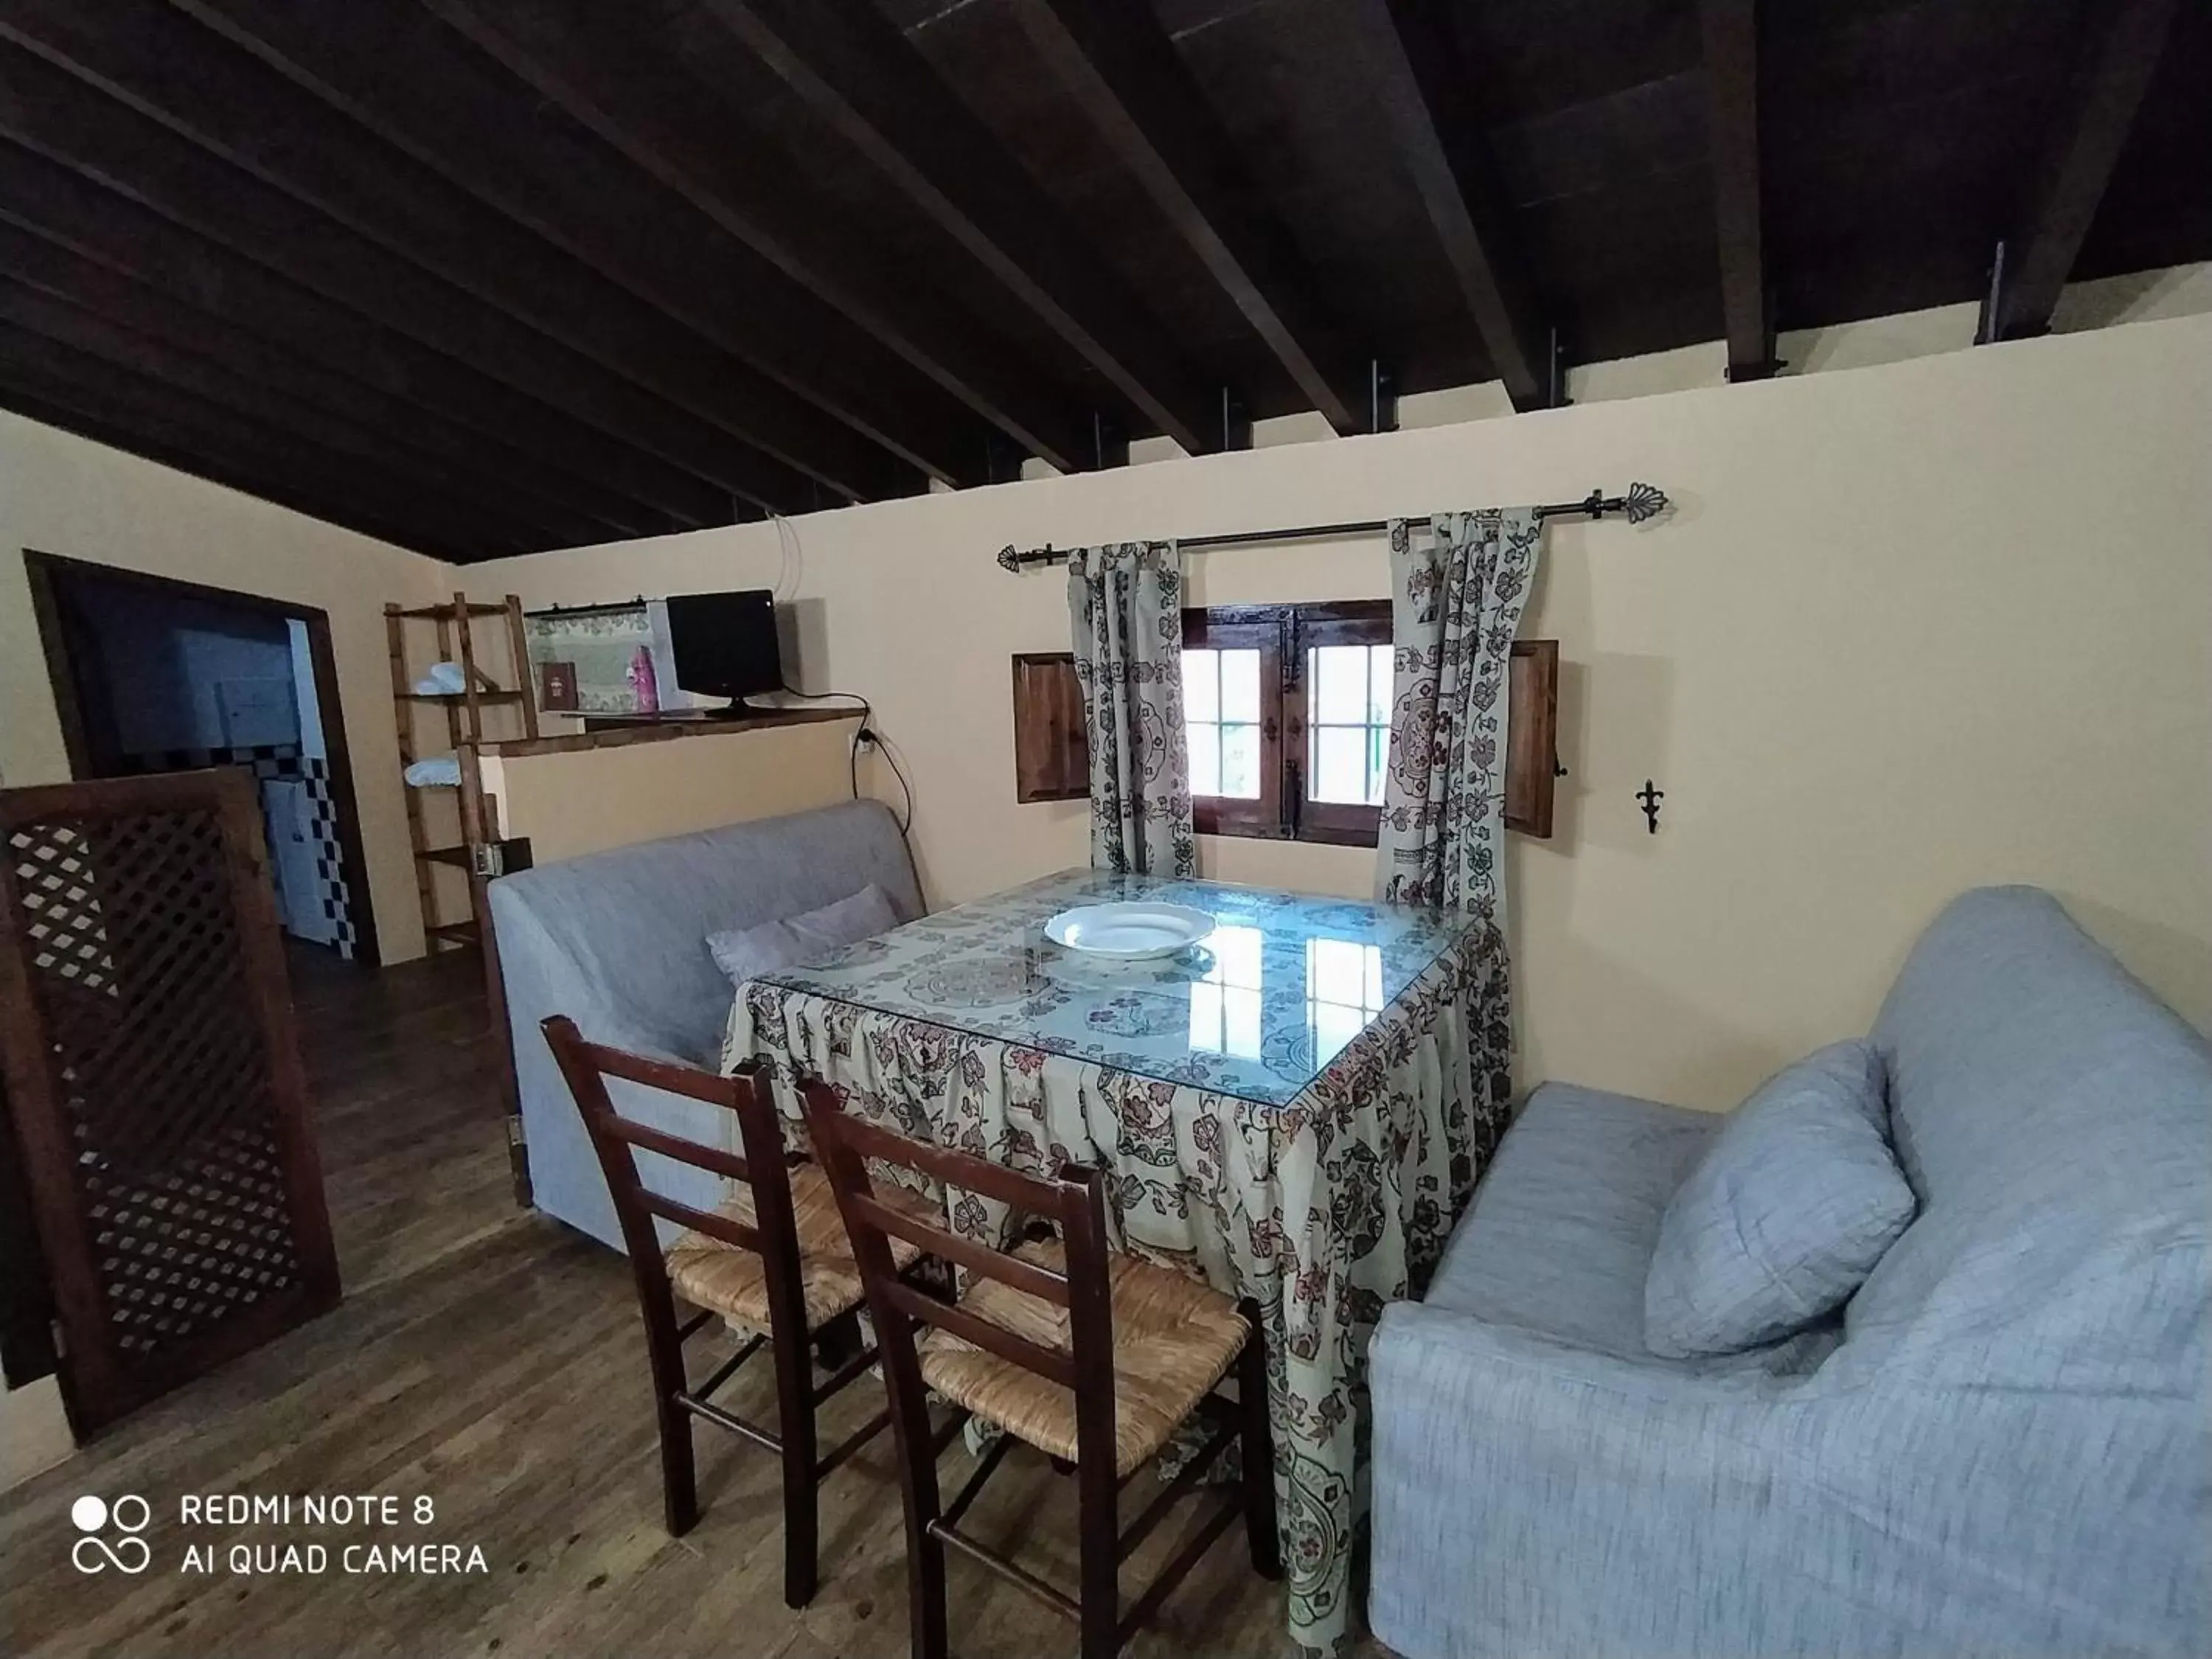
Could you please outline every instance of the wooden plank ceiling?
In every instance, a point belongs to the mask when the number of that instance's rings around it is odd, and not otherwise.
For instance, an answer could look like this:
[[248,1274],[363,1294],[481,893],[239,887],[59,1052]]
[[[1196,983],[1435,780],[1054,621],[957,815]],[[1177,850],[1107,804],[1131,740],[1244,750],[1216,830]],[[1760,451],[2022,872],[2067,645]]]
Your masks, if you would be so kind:
[[0,0],[0,404],[398,543],[462,562],[994,481],[1034,454],[1068,470],[1116,464],[1130,436],[1164,432],[1198,453],[1242,442],[1250,419],[1313,410],[1344,434],[1390,420],[1388,394],[1498,379],[1522,410],[1553,401],[1559,367],[1725,337],[1732,379],[1772,373],[1775,332],[1985,296],[1998,244],[2006,254],[1985,333],[2008,338],[2043,330],[2065,282],[2212,258],[2212,0]]

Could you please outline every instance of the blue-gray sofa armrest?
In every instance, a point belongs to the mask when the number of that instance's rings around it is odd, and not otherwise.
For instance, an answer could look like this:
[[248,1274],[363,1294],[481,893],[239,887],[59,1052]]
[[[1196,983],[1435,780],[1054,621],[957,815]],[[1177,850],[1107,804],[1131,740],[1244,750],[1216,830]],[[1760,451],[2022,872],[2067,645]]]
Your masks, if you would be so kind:
[[[658,1029],[649,1006],[652,987],[635,976],[587,975],[547,940],[535,917],[507,902],[495,882],[491,890],[534,1205],[540,1210],[618,1249],[624,1248],[606,1185],[573,1099],[538,1025],[548,1015],[567,1014],[587,1040],[651,1058],[713,1070],[714,1056],[679,1034]],[[705,1103],[611,1079],[609,1095],[618,1113],[722,1150],[735,1150],[734,1115]],[[712,1210],[724,1197],[726,1184],[718,1176],[649,1154],[639,1154],[640,1172],[649,1186],[693,1206]],[[664,1241],[675,1231],[662,1224]]]
[[[2106,1394],[1998,1393],[1870,1374],[1848,1363],[1848,1344],[1811,1376],[1753,1370],[1702,1371],[1590,1352],[1445,1310],[1405,1304],[1387,1308],[1371,1346],[1373,1586],[1370,1617],[1377,1637],[1407,1659],[1527,1652],[1607,1656],[2185,1653],[2204,1607],[2203,1574],[2179,1580],[2157,1539],[2204,1508],[2203,1447],[2177,1456],[2170,1402]],[[2110,1465],[2125,1470],[2136,1498],[2123,1514],[2077,1500],[2111,1486]]]
[[[1787,1385],[1766,1376],[1706,1376],[1570,1347],[1531,1333],[1415,1304],[1387,1308],[1370,1350],[1374,1415],[1372,1626],[1384,1644],[1411,1659],[1528,1651],[1588,1656],[1808,1650],[1776,1631],[1770,1646],[1729,1644],[1740,1632],[1754,1631],[1767,1588],[1748,1581],[1748,1563],[1779,1548],[1817,1574],[1831,1542],[1810,1529],[1779,1543],[1771,1534],[1797,1523],[1774,1494],[1790,1478],[1793,1416]],[[1721,1619],[1708,1617],[1716,1599],[1732,1604]]]

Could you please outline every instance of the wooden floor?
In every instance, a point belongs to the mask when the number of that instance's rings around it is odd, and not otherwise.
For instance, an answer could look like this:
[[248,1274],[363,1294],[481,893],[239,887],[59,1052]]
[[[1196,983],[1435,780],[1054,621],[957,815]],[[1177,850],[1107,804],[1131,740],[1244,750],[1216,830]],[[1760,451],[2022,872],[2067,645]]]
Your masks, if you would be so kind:
[[[835,1475],[823,1489],[822,1589],[811,1606],[796,1613],[781,1604],[779,1479],[774,1460],[701,1425],[702,1522],[681,1541],[663,1531],[644,1352],[625,1262],[591,1241],[514,1206],[473,953],[368,974],[303,951],[293,967],[346,1299],[337,1311],[143,1411],[55,1470],[0,1499],[0,1650],[10,1655],[253,1656],[619,1656],[893,1659],[908,1653],[900,1503],[887,1436]],[[1239,1531],[1220,1540],[1129,1653],[1272,1656],[1286,1652],[1279,1589],[1252,1575]],[[1073,1586],[1074,1485],[1018,1454],[994,1480],[967,1523],[1060,1584]],[[180,1497],[372,1492],[433,1499],[435,1521],[423,1528],[181,1526]],[[963,1659],[1026,1659],[1073,1651],[1073,1629],[956,1556],[951,1601],[952,1645]],[[138,1577],[72,1567],[70,1506],[78,1494],[142,1494],[152,1504],[152,1567]],[[399,1541],[481,1546],[489,1574],[344,1573],[344,1545]],[[325,1573],[233,1572],[233,1546],[325,1545]],[[722,1395],[745,1415],[772,1421],[772,1383],[758,1360]],[[825,1412],[824,1444],[880,1407],[864,1382]],[[1127,1569],[1132,1588],[1174,1548],[1183,1524],[1171,1520]],[[179,1571],[187,1544],[214,1546],[213,1572]],[[964,1472],[957,1452],[943,1470],[950,1491]]]

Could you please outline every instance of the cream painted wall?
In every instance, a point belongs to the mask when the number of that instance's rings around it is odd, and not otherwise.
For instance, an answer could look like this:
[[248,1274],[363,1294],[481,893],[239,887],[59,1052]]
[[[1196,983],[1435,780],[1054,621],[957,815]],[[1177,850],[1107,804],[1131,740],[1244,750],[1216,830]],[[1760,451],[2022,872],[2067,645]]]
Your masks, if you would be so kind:
[[[329,612],[343,711],[351,748],[379,939],[387,962],[420,954],[422,943],[400,790],[381,608],[387,600],[421,605],[453,591],[441,563],[0,410],[0,781],[11,787],[66,781],[70,770],[20,553],[24,549],[301,602]],[[52,1378],[0,1395],[0,1490],[60,1460],[71,1448],[57,1385]]]
[[26,549],[305,604],[328,611],[380,943],[386,962],[411,958],[422,950],[394,727],[382,605],[430,604],[454,591],[447,566],[428,558],[0,410],[0,775],[9,786],[66,781],[70,771],[19,550]]
[[541,755],[484,756],[481,763],[485,792],[498,798],[502,834],[530,838],[533,864],[544,864],[605,848],[830,805],[849,799],[852,720],[700,734],[670,740]]
[[[1512,893],[1525,1081],[1553,1077],[1723,1108],[1767,1071],[1823,1041],[1864,1029],[1916,929],[1961,887],[2008,879],[2045,884],[2195,1023],[2212,1024],[2212,319],[2199,316],[1752,385],[1593,403],[1559,411],[1034,482],[472,568],[471,586],[538,604],[758,583],[799,605],[805,688],[862,692],[915,782],[916,852],[934,902],[977,896],[1086,855],[1081,805],[1013,804],[1008,653],[1064,646],[1064,586],[1055,574],[1006,575],[994,550],[1561,498],[1644,477],[1668,488],[1678,507],[1659,525],[1555,526],[1527,632],[1562,641],[1563,805],[1554,842],[1514,841]],[[1205,603],[1358,597],[1383,591],[1384,555],[1372,542],[1208,553],[1193,558],[1194,599]],[[1207,874],[1348,893],[1368,888],[1366,852],[1220,840],[1204,846]],[[1648,775],[1668,793],[1660,835],[1648,836],[1632,793]]]
[[[1564,794],[1557,840],[1512,844],[1523,1081],[1560,1076],[1711,1107],[1729,1105],[1763,1072],[1823,1040],[1863,1028],[1915,929],[1959,887],[2004,878],[2042,882],[2200,1027],[2212,1013],[2212,270],[2201,266],[2069,289],[2052,338],[1970,351],[1971,307],[1885,319],[1782,341],[1793,374],[1758,386],[1721,387],[1716,346],[1575,370],[1573,409],[1511,418],[1493,386],[1407,398],[1401,434],[1340,442],[1296,420],[1265,424],[1251,453],[868,506],[799,520],[476,566],[465,574],[479,597],[572,603],[710,586],[769,583],[798,608],[805,686],[865,692],[916,787],[915,847],[933,900],[951,902],[1085,857],[1080,805],[1013,804],[1008,653],[1065,647],[1064,588],[1055,575],[1006,576],[993,550],[1573,496],[1643,477],[1668,487],[1680,507],[1664,525],[1555,527],[1528,632],[1562,641]],[[0,781],[24,785],[67,775],[17,547],[293,599],[330,612],[380,932],[387,961],[421,949],[388,696],[381,605],[434,602],[456,585],[445,566],[0,412]],[[1214,552],[1192,562],[1200,602],[1360,597],[1383,591],[1379,545]],[[1364,851],[1218,840],[1203,852],[1208,874],[1347,893],[1368,888]],[[64,1451],[52,1382],[0,1397],[0,1486]],[[1649,775],[1668,792],[1662,834],[1646,836],[1631,793]]]

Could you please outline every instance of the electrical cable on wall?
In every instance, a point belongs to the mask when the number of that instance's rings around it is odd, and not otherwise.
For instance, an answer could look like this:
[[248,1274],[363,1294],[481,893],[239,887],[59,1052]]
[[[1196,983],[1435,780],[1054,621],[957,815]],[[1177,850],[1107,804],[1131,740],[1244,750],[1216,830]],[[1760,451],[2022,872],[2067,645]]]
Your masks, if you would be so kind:
[[[785,682],[782,688],[789,696],[809,702],[840,701],[860,710],[861,718],[848,751],[848,781],[853,799],[862,799],[858,780],[858,760],[862,749],[872,744],[884,760],[900,785],[904,807],[902,814],[895,814],[902,838],[909,832],[915,811],[912,788],[901,766],[885,742],[872,728],[872,707],[868,699],[859,694],[836,690],[822,693],[804,692]],[[783,514],[772,513],[769,515],[778,535],[780,567],[775,596],[779,602],[788,603],[795,599],[803,578],[804,550],[797,528]]]
[[785,683],[783,689],[788,696],[809,702],[840,701],[860,710],[861,718],[848,751],[848,781],[853,799],[862,799],[858,782],[858,757],[864,746],[874,745],[900,784],[904,806],[903,813],[896,815],[902,836],[906,836],[911,828],[914,809],[914,797],[911,786],[894,755],[872,726],[872,708],[869,700],[860,694],[836,690],[822,693],[808,693]]

